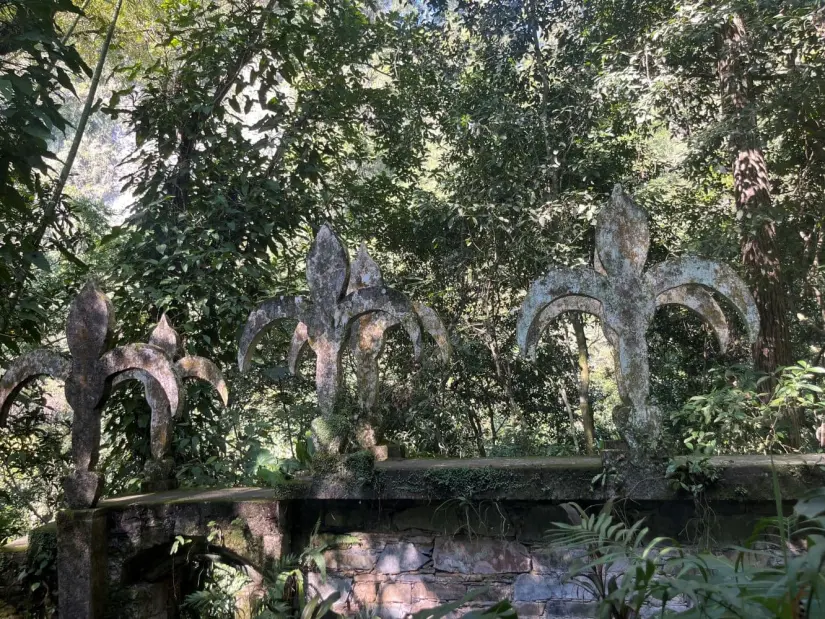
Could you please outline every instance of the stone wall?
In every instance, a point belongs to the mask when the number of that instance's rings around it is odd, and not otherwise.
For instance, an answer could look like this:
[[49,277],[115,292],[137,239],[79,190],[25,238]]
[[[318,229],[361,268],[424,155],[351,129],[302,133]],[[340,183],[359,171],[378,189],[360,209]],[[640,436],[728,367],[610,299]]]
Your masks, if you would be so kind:
[[[374,463],[361,457],[349,456],[310,477],[269,488],[191,489],[106,499],[95,509],[60,512],[57,525],[61,617],[171,619],[177,616],[180,599],[198,583],[186,582],[191,555],[220,555],[225,562],[244,568],[253,580],[238,603],[238,617],[249,617],[249,601],[261,592],[264,569],[287,553],[298,554],[308,548],[326,548],[327,580],[314,571],[306,575],[309,593],[342,593],[335,610],[350,615],[369,609],[385,619],[396,619],[423,609],[463,599],[466,594],[486,589],[454,614],[504,599],[512,601],[521,617],[594,617],[595,605],[582,588],[563,579],[574,554],[549,547],[545,535],[554,522],[565,522],[564,500],[597,506],[609,496],[617,497],[616,508],[627,522],[644,518],[653,536],[670,536],[689,546],[708,534],[718,551],[745,541],[760,518],[775,515],[770,466],[775,466],[787,509],[809,488],[823,486],[825,479],[819,456],[749,457],[718,458],[721,475],[697,513],[693,500],[677,493],[664,477],[664,466],[634,470],[620,458],[613,461],[606,456],[604,461],[598,458],[551,459],[403,461]],[[611,471],[609,484],[594,490],[590,483],[595,473]],[[177,535],[186,537],[188,545],[183,552],[171,553]]]
[[[325,554],[329,575],[324,582],[317,573],[308,575],[310,590],[325,597],[338,590],[341,596],[334,610],[349,615],[368,608],[384,619],[399,619],[420,610],[463,599],[468,592],[484,589],[480,595],[457,611],[456,615],[505,599],[510,600],[521,618],[595,618],[597,608],[586,590],[564,579],[575,552],[550,547],[545,534],[553,522],[567,522],[565,514],[558,504],[537,502],[473,502],[454,500],[439,503],[314,501],[304,503],[294,542],[299,545],[313,544],[314,523],[320,523],[314,544],[339,543]],[[649,502],[622,506],[629,518],[647,517],[656,534],[671,535],[688,545],[698,533],[691,500],[665,503]],[[742,543],[759,517],[771,515],[772,506],[765,503],[728,503],[719,504],[709,526],[720,550],[728,544]]]
[[441,536],[411,535],[384,536],[360,533],[355,535],[360,542],[326,553],[331,571],[325,583],[316,572],[309,575],[310,589],[325,597],[336,590],[341,593],[341,601],[334,609],[349,614],[364,608],[371,609],[384,619],[399,619],[423,609],[463,599],[468,593],[481,590],[481,594],[459,610],[459,614],[474,607],[485,606],[504,599],[512,601],[520,617],[595,617],[595,607],[586,591],[572,583],[564,583],[563,578],[569,557],[539,544],[527,544],[513,540],[492,538],[452,538]]

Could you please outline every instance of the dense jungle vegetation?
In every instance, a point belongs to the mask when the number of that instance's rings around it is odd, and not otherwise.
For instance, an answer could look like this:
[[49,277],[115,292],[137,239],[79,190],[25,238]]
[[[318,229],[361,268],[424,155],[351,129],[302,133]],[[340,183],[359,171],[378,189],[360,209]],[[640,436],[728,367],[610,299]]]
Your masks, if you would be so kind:
[[[311,357],[298,378],[285,371],[292,324],[269,334],[253,371],[240,377],[235,364],[238,336],[251,309],[264,297],[305,290],[304,257],[315,230],[329,221],[353,252],[363,239],[390,284],[439,311],[455,348],[447,367],[429,349],[417,365],[401,332],[391,337],[383,358],[380,402],[388,436],[421,457],[547,455],[591,452],[617,437],[610,413],[618,401],[609,350],[595,318],[571,314],[553,323],[534,363],[521,359],[515,341],[517,310],[529,284],[551,266],[592,262],[595,217],[618,182],[651,214],[651,262],[690,252],[728,263],[746,280],[757,301],[764,330],[752,352],[735,322],[732,350],[721,356],[712,331],[687,310],[660,309],[649,333],[654,398],[666,418],[669,453],[733,453],[819,449],[813,434],[825,415],[817,383],[825,347],[823,256],[825,209],[825,9],[819,1],[517,0],[0,0],[0,370],[16,355],[41,345],[61,349],[68,305],[87,279],[96,279],[114,302],[119,341],[142,342],[164,311],[183,335],[188,351],[217,361],[229,381],[233,398],[225,411],[207,387],[191,385],[188,410],[175,426],[174,456],[181,485],[260,484],[281,474],[315,415]],[[67,471],[70,412],[56,383],[45,381],[27,390],[0,434],[0,541],[51,520],[60,500],[60,479]],[[119,394],[104,412],[104,470],[109,493],[135,489],[148,451],[149,409],[137,388]],[[341,407],[355,406],[351,376]]]

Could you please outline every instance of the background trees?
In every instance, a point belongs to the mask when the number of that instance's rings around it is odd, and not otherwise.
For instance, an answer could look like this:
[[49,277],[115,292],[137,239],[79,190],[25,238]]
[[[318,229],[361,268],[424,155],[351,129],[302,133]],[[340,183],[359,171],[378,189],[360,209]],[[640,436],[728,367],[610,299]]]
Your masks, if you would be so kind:
[[[175,454],[182,483],[259,483],[276,458],[292,455],[313,414],[313,389],[306,379],[288,377],[284,367],[291,325],[273,333],[260,363],[247,378],[234,374],[237,333],[254,303],[271,294],[301,291],[304,253],[317,226],[330,220],[352,249],[365,239],[390,284],[437,309],[449,327],[456,353],[447,369],[428,356],[415,368],[403,337],[389,338],[380,400],[390,435],[421,455],[546,454],[590,450],[614,436],[610,412],[616,400],[610,355],[592,318],[562,318],[547,335],[535,365],[521,361],[514,340],[515,313],[529,282],[552,264],[574,265],[591,259],[593,221],[615,182],[622,182],[652,214],[653,262],[687,250],[729,262],[750,279],[767,328],[757,351],[761,370],[800,360],[821,364],[825,330],[821,263],[825,153],[823,44],[825,14],[815,2],[544,1],[424,2],[249,0],[124,0],[102,66],[99,90],[89,98],[92,76],[118,3],[107,0],[0,1],[0,362],[46,339],[58,344],[66,306],[86,277],[97,277],[111,294],[127,337],[142,340],[163,311],[187,339],[188,350],[220,361],[233,387],[234,401],[226,412],[193,385],[188,414],[176,428]],[[719,392],[716,377],[747,353],[742,343],[722,359],[708,330],[693,316],[671,309],[660,311],[649,334],[654,395],[671,420],[673,450],[684,449],[683,437],[695,437],[696,407],[674,416],[693,395]],[[59,473],[62,435],[66,427],[58,392],[46,385],[31,391],[32,404],[14,414],[15,425],[3,435],[1,461],[18,464],[0,475],[16,483],[15,521],[51,512],[57,493],[42,485]],[[148,410],[137,392],[124,392],[106,412],[108,488],[133,486],[148,450]],[[813,408],[800,405],[784,410],[779,429],[798,447],[812,439]],[[65,188],[55,187],[78,129],[83,139]],[[79,123],[86,99],[91,103],[88,124]],[[32,476],[32,462],[52,472]]]

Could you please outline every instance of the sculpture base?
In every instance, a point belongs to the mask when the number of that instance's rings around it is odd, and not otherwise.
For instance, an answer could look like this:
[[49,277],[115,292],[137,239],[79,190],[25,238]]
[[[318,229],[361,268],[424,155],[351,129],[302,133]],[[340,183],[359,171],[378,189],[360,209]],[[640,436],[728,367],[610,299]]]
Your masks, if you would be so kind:
[[404,458],[404,447],[395,443],[384,443],[386,444],[376,445],[369,449],[373,454],[376,461],[386,461],[392,459],[400,459]]
[[104,482],[103,477],[93,472],[85,471],[75,471],[63,480],[63,487],[65,496],[65,500],[70,509],[87,509],[96,506],[101,496]]
[[141,484],[141,492],[156,492],[176,489],[178,486],[178,482],[174,475],[174,460],[171,458],[165,458],[161,460],[151,460],[147,462],[144,467],[144,480]]

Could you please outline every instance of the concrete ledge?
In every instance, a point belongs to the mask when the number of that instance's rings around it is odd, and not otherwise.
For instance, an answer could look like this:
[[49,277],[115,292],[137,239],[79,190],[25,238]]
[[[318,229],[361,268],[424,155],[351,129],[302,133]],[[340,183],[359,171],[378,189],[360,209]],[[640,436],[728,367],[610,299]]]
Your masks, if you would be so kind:
[[[599,502],[617,494],[632,500],[661,501],[684,499],[686,494],[676,491],[665,477],[666,462],[650,463],[640,466],[624,461],[623,455],[613,453],[603,461],[600,457],[456,459],[404,459],[375,462],[371,469],[360,464],[358,469],[348,470],[345,466],[329,472],[303,476],[273,488],[178,489],[170,491],[115,497],[101,501],[99,508],[111,510],[136,505],[228,502],[232,503],[312,499],[335,500],[399,500],[430,501],[456,498],[522,501],[558,501]],[[825,485],[825,454],[780,456],[717,456],[708,460],[719,472],[721,477],[707,492],[708,500],[739,501],[774,501],[771,465],[775,467],[783,500],[795,500],[813,488]],[[605,484],[591,485],[593,477],[607,471]]]

